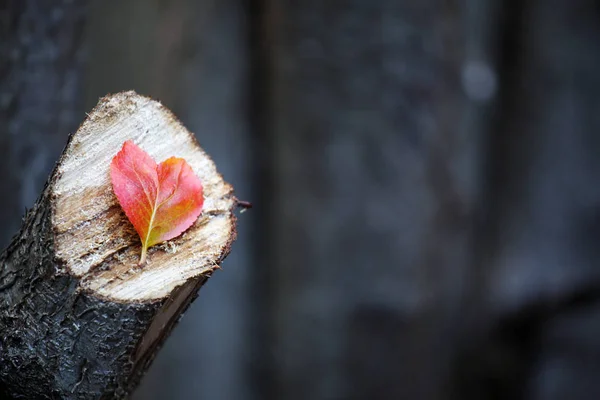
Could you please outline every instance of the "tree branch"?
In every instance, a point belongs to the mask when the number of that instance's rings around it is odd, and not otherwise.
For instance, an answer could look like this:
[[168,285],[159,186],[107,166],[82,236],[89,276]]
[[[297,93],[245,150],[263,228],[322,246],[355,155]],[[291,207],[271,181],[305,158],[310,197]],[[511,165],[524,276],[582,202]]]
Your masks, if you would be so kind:
[[[42,399],[107,399],[126,397],[135,386],[183,311],[196,296],[199,289],[228,253],[235,236],[235,218],[233,211],[239,204],[230,185],[223,181],[212,161],[202,150],[194,138],[164,106],[129,91],[104,98],[71,138],[41,196],[24,221],[20,231],[0,258],[0,389],[13,398]],[[109,163],[124,141],[132,140],[160,162],[171,155],[185,158],[203,182],[205,199],[203,213],[195,224],[181,236],[166,243],[149,249],[147,262],[142,268],[137,265],[140,249],[139,239],[117,202],[109,182]]]

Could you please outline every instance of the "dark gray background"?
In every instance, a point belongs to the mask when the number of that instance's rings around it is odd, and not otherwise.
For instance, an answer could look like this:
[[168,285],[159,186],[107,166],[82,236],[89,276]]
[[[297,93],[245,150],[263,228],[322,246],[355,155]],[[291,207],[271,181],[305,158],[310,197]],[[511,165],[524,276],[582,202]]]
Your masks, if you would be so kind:
[[600,399],[600,95],[600,2],[591,0],[245,0],[46,0],[2,0],[0,6],[0,237],[4,246],[17,230],[25,208],[32,206],[67,139],[98,99],[109,92],[133,89],[161,100],[193,131],[242,199],[252,200],[257,207],[240,217],[239,237],[229,258],[204,288],[152,366],[134,399],[425,399]]

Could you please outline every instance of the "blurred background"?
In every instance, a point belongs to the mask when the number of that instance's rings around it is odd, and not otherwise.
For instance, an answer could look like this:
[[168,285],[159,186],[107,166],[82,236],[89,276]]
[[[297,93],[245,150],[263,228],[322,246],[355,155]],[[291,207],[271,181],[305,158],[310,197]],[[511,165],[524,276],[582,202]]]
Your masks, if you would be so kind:
[[0,240],[3,247],[18,230],[24,210],[33,204],[68,138],[102,95],[129,89],[157,98],[174,111],[199,140],[241,199],[253,201],[255,208],[239,217],[239,238],[222,269],[211,278],[163,348],[135,395],[134,400],[182,399],[324,399],[599,399],[600,387],[600,2],[591,0],[1,0],[0,9]]

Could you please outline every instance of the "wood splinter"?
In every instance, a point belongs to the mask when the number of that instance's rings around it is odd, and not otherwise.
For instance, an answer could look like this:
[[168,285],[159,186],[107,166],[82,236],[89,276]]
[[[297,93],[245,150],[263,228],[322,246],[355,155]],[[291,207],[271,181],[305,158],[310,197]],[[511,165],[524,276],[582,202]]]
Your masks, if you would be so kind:
[[[241,203],[233,196],[233,188],[223,180],[212,161],[199,146],[196,140],[166,108],[159,103],[129,91],[103,98],[69,142],[37,203],[27,214],[19,233],[0,257],[0,398],[53,399],[124,399],[131,393],[181,314],[195,297],[199,289],[229,252],[236,233],[236,219],[233,212]],[[173,156],[185,158],[204,185],[204,207],[201,216],[184,234],[170,241],[167,247],[159,245],[149,249],[146,263],[139,268],[140,240],[118,203],[110,186],[109,164],[126,140],[133,140],[158,161]]]

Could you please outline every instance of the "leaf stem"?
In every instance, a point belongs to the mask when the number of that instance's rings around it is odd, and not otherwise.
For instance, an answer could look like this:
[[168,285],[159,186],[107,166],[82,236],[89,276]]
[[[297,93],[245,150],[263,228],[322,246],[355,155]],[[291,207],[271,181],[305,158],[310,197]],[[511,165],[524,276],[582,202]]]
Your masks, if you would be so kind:
[[146,246],[142,246],[142,250],[140,259],[138,265],[140,265],[140,266],[145,264],[146,258],[147,249]]

